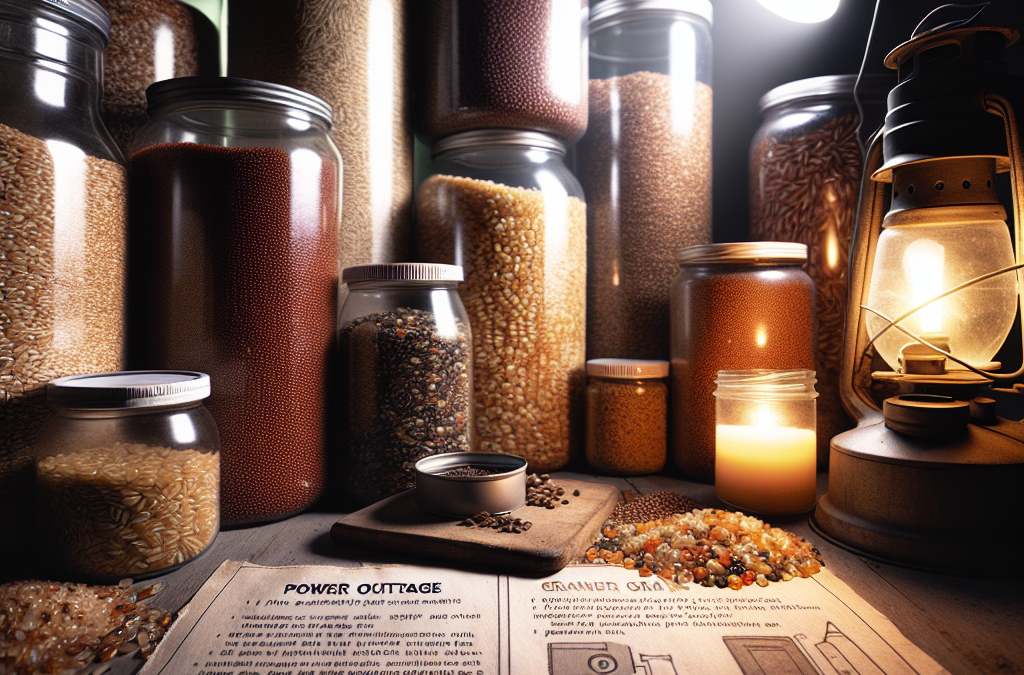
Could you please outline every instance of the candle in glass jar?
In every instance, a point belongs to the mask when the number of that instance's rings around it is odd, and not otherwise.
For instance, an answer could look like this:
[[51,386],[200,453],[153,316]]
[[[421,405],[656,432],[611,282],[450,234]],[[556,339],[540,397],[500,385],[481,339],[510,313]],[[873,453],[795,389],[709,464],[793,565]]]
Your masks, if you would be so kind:
[[767,514],[786,514],[802,512],[812,507],[816,499],[816,438],[814,430],[779,426],[719,424],[716,428],[716,449],[715,482],[716,495],[723,501],[746,510]]

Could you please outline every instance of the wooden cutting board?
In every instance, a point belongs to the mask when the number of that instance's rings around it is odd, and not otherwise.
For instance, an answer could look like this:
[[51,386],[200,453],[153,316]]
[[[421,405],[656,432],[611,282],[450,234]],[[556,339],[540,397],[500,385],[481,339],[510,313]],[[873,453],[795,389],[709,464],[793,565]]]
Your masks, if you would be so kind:
[[[615,508],[620,492],[613,485],[569,480],[557,480],[558,484],[564,487],[569,504],[550,509],[524,505],[509,515],[532,523],[532,528],[520,534],[503,533],[496,530],[458,526],[459,520],[441,518],[420,510],[416,503],[414,488],[344,517],[332,526],[331,538],[339,543],[395,553],[411,554],[464,565],[470,561],[474,567],[538,574],[556,572],[573,560],[579,559],[597,536],[600,527]],[[580,490],[580,496],[571,496],[574,490]]]

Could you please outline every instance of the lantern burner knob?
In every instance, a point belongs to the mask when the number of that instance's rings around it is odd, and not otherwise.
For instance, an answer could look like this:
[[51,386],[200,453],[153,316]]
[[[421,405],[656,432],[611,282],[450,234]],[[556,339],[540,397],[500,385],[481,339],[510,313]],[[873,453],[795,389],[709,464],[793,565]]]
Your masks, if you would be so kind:
[[962,431],[971,421],[971,402],[957,400],[951,397],[927,394],[904,394],[884,400],[883,413],[886,427],[901,434],[922,437],[946,436]]

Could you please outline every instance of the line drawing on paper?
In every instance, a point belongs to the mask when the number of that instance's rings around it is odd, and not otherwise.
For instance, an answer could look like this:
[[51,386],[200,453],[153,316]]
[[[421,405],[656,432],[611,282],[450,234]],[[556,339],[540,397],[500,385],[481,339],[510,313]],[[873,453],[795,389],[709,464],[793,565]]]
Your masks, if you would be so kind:
[[551,675],[678,675],[671,655],[654,655],[638,654],[634,657],[633,650],[627,645],[611,642],[557,642],[548,644],[548,670]]

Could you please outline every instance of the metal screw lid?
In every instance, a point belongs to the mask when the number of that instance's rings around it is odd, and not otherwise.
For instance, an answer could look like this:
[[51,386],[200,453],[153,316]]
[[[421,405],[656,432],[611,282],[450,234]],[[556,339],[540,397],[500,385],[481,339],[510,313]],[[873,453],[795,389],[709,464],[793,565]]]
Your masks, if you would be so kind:
[[[853,98],[857,75],[832,75],[803,79],[785,83],[770,90],[762,96],[759,102],[759,109],[762,116],[768,109],[799,100],[808,100],[826,98]],[[896,76],[888,74],[869,74],[863,76],[857,92],[861,99],[884,103],[889,90],[897,84]]]
[[611,358],[590,359],[586,363],[586,371],[589,376],[622,379],[654,379],[663,378],[669,375],[670,367],[668,361]]
[[464,280],[463,267],[455,265],[422,263],[395,263],[391,264],[375,264],[356,266],[345,268],[342,273],[342,280],[345,284],[372,280],[428,282],[432,281],[447,282],[460,282]]
[[555,137],[540,132],[512,129],[478,129],[450,135],[436,141],[431,153],[434,159],[443,153],[454,150],[462,150],[497,145],[506,145],[527,147],[552,151],[564,154],[566,150],[565,145]]
[[705,20],[711,26],[713,19],[713,10],[711,0],[606,0],[591,7],[589,27],[590,32],[628,21],[652,18],[651,14],[680,13],[690,14]]
[[146,90],[149,112],[158,106],[178,99],[203,100],[227,102],[248,102],[273,104],[299,110],[318,117],[330,127],[333,123],[332,108],[326,101],[304,91],[283,85],[242,78],[228,77],[193,76],[168,79],[150,85]]
[[49,402],[60,407],[82,409],[123,409],[170,406],[199,401],[209,397],[211,389],[209,376],[201,372],[156,370],[152,371],[130,371],[101,373],[64,377],[49,382],[47,386],[47,397]]
[[807,246],[801,243],[779,242],[740,242],[730,243],[702,245],[683,248],[677,253],[676,260],[680,265],[689,264],[780,263],[783,264],[801,264],[807,260]]
[[84,23],[100,31],[105,39],[109,39],[110,20],[107,12],[94,0],[35,0],[35,4],[39,4],[67,15],[81,23]]

